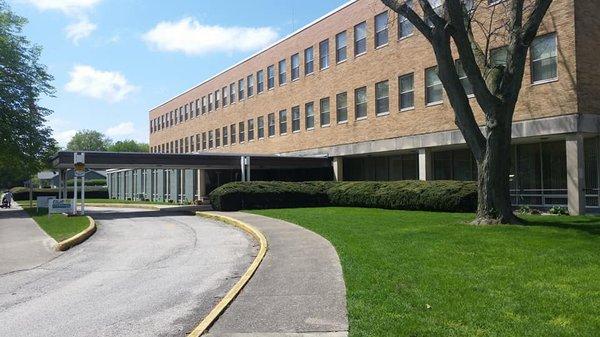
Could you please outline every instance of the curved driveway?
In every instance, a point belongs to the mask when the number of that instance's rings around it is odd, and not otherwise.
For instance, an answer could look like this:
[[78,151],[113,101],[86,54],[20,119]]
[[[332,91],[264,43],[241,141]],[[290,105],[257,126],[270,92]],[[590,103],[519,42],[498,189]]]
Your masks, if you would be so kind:
[[0,336],[181,336],[190,331],[231,287],[251,262],[257,250],[252,239],[242,232],[230,226],[193,216],[150,211],[93,209],[94,216],[99,225],[97,233],[81,245],[36,268],[0,275]]

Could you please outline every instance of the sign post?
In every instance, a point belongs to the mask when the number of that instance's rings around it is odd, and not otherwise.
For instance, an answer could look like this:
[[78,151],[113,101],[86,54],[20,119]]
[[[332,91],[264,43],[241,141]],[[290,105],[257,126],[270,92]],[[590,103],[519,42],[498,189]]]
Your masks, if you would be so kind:
[[73,215],[77,215],[77,182],[78,178],[81,178],[81,200],[82,198],[81,214],[84,215],[85,213],[85,157],[85,153],[79,153],[75,152],[74,155],[74,182]]

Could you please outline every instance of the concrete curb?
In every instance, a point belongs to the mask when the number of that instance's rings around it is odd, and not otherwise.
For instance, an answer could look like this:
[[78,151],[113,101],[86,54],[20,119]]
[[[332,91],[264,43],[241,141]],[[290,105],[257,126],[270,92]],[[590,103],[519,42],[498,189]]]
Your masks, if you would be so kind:
[[197,337],[202,335],[216,320],[219,316],[229,305],[235,298],[251,278],[264,258],[268,249],[268,244],[264,234],[252,226],[236,219],[229,217],[208,212],[197,212],[196,215],[206,218],[215,220],[229,224],[239,228],[243,230],[255,238],[259,242],[260,246],[259,252],[252,263],[244,274],[219,302],[197,326],[193,331],[188,334],[189,337]]
[[93,235],[96,231],[97,227],[94,219],[88,216],[87,217],[89,221],[89,225],[86,229],[74,236],[70,238],[63,241],[57,243],[55,247],[56,251],[65,251],[83,242]]
[[115,204],[105,203],[107,204],[99,203],[86,203],[86,206],[94,207],[119,208],[138,208],[143,209],[160,210],[160,207],[152,205],[132,204]]

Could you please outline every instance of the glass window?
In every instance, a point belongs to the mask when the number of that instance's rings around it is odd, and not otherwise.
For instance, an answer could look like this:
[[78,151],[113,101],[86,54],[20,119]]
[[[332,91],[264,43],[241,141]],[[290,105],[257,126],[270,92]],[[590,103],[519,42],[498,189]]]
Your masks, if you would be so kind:
[[329,67],[329,39],[326,40],[322,41],[321,41],[319,45],[319,54],[320,58],[319,61],[319,65],[321,70],[325,69]]
[[230,97],[231,104],[232,102],[233,104],[236,100],[236,92],[235,83],[231,83],[229,87]]
[[250,119],[247,121],[248,127],[248,141],[250,141],[254,139],[254,119]]
[[347,94],[348,93],[344,92],[336,95],[336,108],[337,122],[339,123],[347,121],[348,116],[347,99]]
[[330,123],[330,102],[328,97],[320,100],[320,124],[323,128],[323,126],[328,126]]
[[229,145],[228,144],[228,129],[225,125],[225,127],[222,127],[223,146]]
[[265,135],[264,132],[264,118],[265,117],[261,116],[257,118],[257,131],[258,139],[263,139]]
[[279,84],[280,86],[286,84],[287,80],[286,71],[286,60],[284,59],[280,61],[279,62],[278,66],[279,70]]
[[208,145],[209,149],[212,149],[214,147],[213,132],[211,129],[209,132],[208,130]]
[[244,79],[240,79],[238,82],[238,98],[239,100],[243,100],[245,97],[245,93],[244,89],[245,89]]
[[291,80],[293,81],[299,78],[300,70],[300,65],[299,54],[295,54],[291,56]]
[[207,136],[206,132],[203,132],[202,135],[202,150],[206,150],[207,148],[207,139],[206,135]]
[[231,144],[235,144],[236,142],[236,126],[235,124],[231,124],[230,127],[230,142]]
[[375,87],[376,99],[376,114],[378,115],[385,114],[389,112],[389,83],[388,80],[376,83]]
[[275,85],[275,70],[274,65],[270,65],[267,69],[268,83],[268,89],[273,89]]
[[[409,36],[412,35],[414,27],[410,21],[405,17],[399,14],[398,19],[398,35],[399,39],[401,39]],[[413,8],[413,1],[411,0],[406,0],[406,4],[411,8]]]
[[336,62],[341,62],[347,59],[347,35],[346,31],[345,31],[336,35]]
[[[201,136],[202,135],[198,134],[196,136],[196,151],[200,151],[201,149]],[[168,147],[168,144],[167,145]]]
[[282,134],[286,134],[287,132],[287,112],[286,110],[283,110],[279,111],[279,133]]
[[314,69],[314,54],[313,47],[308,47],[310,48],[305,49],[304,53],[305,69],[305,75],[313,73]]
[[184,106],[184,120],[187,121],[188,119],[188,108],[187,104],[185,105]]
[[305,104],[305,127],[307,130],[314,129],[314,122],[315,124],[314,115],[314,102],[310,102]]
[[240,143],[243,143],[245,140],[245,126],[244,122],[239,122],[238,127],[238,138]]
[[354,55],[356,56],[366,52],[367,46],[367,27],[366,22],[361,22],[363,23],[360,23],[354,27]]
[[257,72],[257,93],[260,93],[264,91],[264,72],[265,71],[261,70]]
[[195,137],[194,136],[190,136],[189,138],[190,146],[190,152],[194,152],[195,150],[195,140],[194,142]]
[[253,74],[247,76],[247,96],[249,97],[253,96],[254,92],[254,78]]
[[[195,115],[196,117],[200,115],[200,100],[198,99],[196,99],[195,104]],[[168,125],[167,126],[168,128]]]
[[208,95],[208,110],[209,112],[212,111],[213,105],[213,94],[211,93],[209,94]]
[[206,113],[207,107],[206,96],[205,96],[201,98],[202,110],[202,114]]
[[268,113],[268,135],[269,137],[273,137],[275,135],[276,125],[275,119],[275,115],[274,113],[270,113],[269,115]]
[[222,93],[223,101],[223,105],[224,107],[228,105],[229,104],[228,99],[228,89],[227,87],[223,87],[221,91]]
[[362,87],[355,90],[355,118],[358,119],[366,118],[367,116],[367,89],[366,87]]
[[531,46],[531,64],[532,82],[534,83],[557,79],[558,76],[557,71],[557,42],[555,34],[549,34],[535,38]]
[[460,60],[456,60],[456,70],[463,87],[467,96],[472,96],[473,94],[473,88],[469,80]]
[[[443,1],[441,0],[429,0],[431,6],[436,14],[441,15],[443,14],[443,5],[442,7]],[[432,27],[434,26],[433,21],[431,21],[427,16],[426,19],[426,23]]]
[[399,77],[399,91],[400,111],[404,110],[414,108],[414,74],[412,73]]
[[219,108],[220,96],[220,90],[216,90],[214,94],[215,98],[215,110]]
[[426,69],[425,73],[426,81],[426,104],[432,104],[441,103],[443,100],[443,87],[441,82],[437,74],[437,66]]
[[375,48],[380,47],[388,43],[388,10],[375,17]]
[[490,53],[490,63],[495,66],[500,66],[498,65],[506,66],[507,62],[508,54],[507,48],[508,47],[505,46],[497,48],[491,50]]
[[220,129],[215,129],[215,147],[219,147],[221,146],[220,139],[221,141],[220,134]]
[[293,132],[297,132],[300,131],[300,107],[298,106],[294,106],[296,107],[292,107],[292,130]]

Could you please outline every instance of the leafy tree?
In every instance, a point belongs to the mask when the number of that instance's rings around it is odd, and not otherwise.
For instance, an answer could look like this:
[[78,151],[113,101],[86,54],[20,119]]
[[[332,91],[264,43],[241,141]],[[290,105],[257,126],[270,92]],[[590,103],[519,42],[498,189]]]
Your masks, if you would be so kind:
[[80,130],[74,135],[67,145],[67,150],[72,151],[107,151],[112,144],[111,139],[107,137],[99,131],[91,130]]
[[149,152],[149,148],[148,144],[144,143],[139,143],[134,140],[124,140],[122,141],[118,141],[111,145],[108,150],[111,152]]
[[[429,42],[433,49],[438,67],[438,74],[455,114],[455,121],[475,158],[478,168],[478,207],[475,224],[513,223],[519,221],[512,212],[509,189],[510,151],[513,114],[521,89],[528,51],[553,0],[506,0],[490,7],[487,0],[435,0],[441,6],[434,9],[431,4],[432,0],[416,0],[420,6],[420,14],[409,0],[380,0],[386,5],[409,20]],[[477,123],[467,95],[459,77],[452,48],[455,47],[462,66],[472,87],[477,103],[483,112],[485,120],[483,133]],[[499,41],[506,43],[506,62],[495,62],[490,56],[490,46]]]
[[56,151],[56,142],[51,136],[51,129],[44,125],[47,116],[51,114],[50,110],[39,105],[40,95],[53,95],[54,90],[51,84],[53,78],[47,71],[45,66],[39,63],[41,47],[31,44],[22,33],[23,28],[28,20],[13,13],[6,3],[0,0],[0,186],[9,186],[21,183],[43,168],[50,158]]

